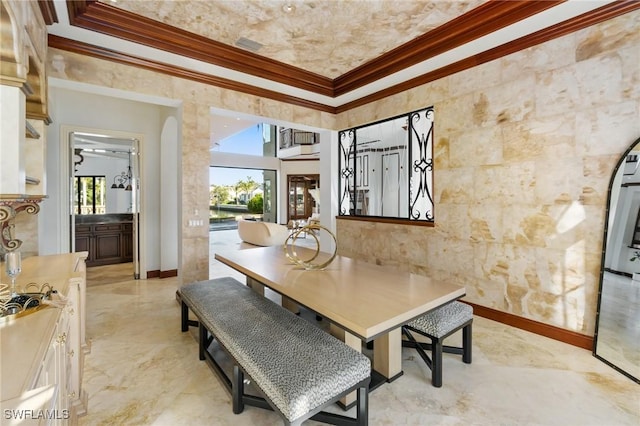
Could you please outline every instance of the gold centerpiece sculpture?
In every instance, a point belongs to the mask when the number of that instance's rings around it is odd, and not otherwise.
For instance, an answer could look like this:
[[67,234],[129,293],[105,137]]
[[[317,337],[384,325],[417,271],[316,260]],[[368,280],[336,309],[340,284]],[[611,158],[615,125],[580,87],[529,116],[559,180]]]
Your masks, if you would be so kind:
[[[328,228],[316,223],[308,224],[297,229],[288,236],[284,243],[283,247],[285,255],[289,260],[307,270],[320,270],[324,269],[333,261],[337,254],[337,241],[335,235]],[[302,234],[312,236],[316,243],[315,252],[311,258],[305,260],[300,258],[297,253],[295,245],[296,241]],[[326,231],[332,238],[334,242],[334,248],[333,252],[329,258],[322,262],[314,262],[318,257],[321,251],[320,241],[317,234],[322,230]]]

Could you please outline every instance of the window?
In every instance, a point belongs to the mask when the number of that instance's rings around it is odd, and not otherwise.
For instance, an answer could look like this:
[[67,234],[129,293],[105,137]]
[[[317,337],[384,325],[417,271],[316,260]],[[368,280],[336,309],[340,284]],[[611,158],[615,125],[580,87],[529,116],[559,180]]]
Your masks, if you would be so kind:
[[215,143],[214,150],[219,152],[248,155],[267,157],[276,157],[276,134],[276,127],[265,123],[261,123],[244,129]]
[[106,213],[106,180],[105,176],[76,176],[74,180],[74,213],[82,215],[91,214],[102,214]]
[[434,111],[433,106],[420,110],[363,126],[339,131],[339,216],[348,216],[388,218],[425,222],[434,222],[433,187],[433,145]]
[[277,188],[276,179],[276,174],[274,170],[251,169],[224,167],[215,167],[210,167],[210,222],[213,230],[236,227],[236,216],[250,216],[255,219],[273,222],[277,222],[276,195],[273,190]]

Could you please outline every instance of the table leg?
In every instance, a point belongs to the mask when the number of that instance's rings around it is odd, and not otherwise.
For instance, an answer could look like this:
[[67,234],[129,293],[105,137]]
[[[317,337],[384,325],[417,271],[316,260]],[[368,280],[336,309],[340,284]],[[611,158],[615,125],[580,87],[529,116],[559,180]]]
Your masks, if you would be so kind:
[[[330,323],[330,333],[335,337],[341,340],[346,344],[359,352],[363,351],[362,350],[362,343],[361,339],[346,331]],[[343,406],[347,407],[356,402],[357,398],[357,392],[355,391],[339,400]]]
[[252,290],[261,295],[264,296],[264,292],[265,286],[261,283],[252,278],[247,276],[246,278],[246,282],[247,286],[251,288]]
[[283,307],[288,310],[297,315],[300,311],[298,304],[297,304],[289,298],[285,296],[282,296],[282,307]]
[[[246,277],[246,282],[247,286],[257,293],[264,297],[265,295],[265,286],[261,283],[250,277]],[[282,296],[282,306],[293,313],[298,314],[299,312],[299,306],[294,302],[290,299],[285,296]]]
[[390,381],[402,374],[402,338],[401,329],[397,328],[380,337],[374,341],[373,356],[373,369],[384,376]]

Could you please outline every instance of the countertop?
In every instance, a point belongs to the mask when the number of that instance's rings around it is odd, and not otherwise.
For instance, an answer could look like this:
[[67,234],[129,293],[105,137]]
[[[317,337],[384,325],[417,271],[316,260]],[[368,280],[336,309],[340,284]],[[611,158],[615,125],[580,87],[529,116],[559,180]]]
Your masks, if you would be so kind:
[[75,221],[76,225],[96,224],[119,223],[129,223],[133,222],[133,213],[115,213],[113,214],[107,214],[85,215],[75,215]]
[[[56,323],[61,313],[61,308],[47,307],[22,317],[11,316],[0,318],[0,357],[2,361],[0,367],[1,384],[0,389],[0,398],[4,401],[17,398],[32,387],[44,356],[55,331]],[[17,285],[18,289],[29,283],[35,283],[39,285],[47,283],[61,294],[67,295],[71,279],[75,277],[83,278],[79,268],[85,268],[82,259],[88,254],[84,252],[59,255],[27,257],[22,260],[22,272],[17,279]],[[4,272],[3,262],[0,278],[1,283],[9,283],[9,279]]]

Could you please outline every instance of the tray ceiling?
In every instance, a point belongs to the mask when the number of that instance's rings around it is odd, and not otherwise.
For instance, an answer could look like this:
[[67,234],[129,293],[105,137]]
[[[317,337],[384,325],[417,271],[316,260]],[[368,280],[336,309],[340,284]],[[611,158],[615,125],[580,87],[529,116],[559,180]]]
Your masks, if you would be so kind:
[[100,0],[115,7],[233,46],[241,37],[263,45],[254,53],[333,79],[411,40],[452,20],[485,2],[484,0],[463,1],[385,0],[316,0],[278,1],[271,0],[253,1],[224,0],[220,1],[178,1]]
[[[327,112],[340,112],[483,63],[581,29],[640,7],[640,2],[562,0],[532,1],[358,0],[222,0],[218,1],[92,0],[57,1],[43,0],[54,13],[48,28],[50,46],[184,77],[210,84]],[[256,52],[235,45],[240,37],[262,44]]]

